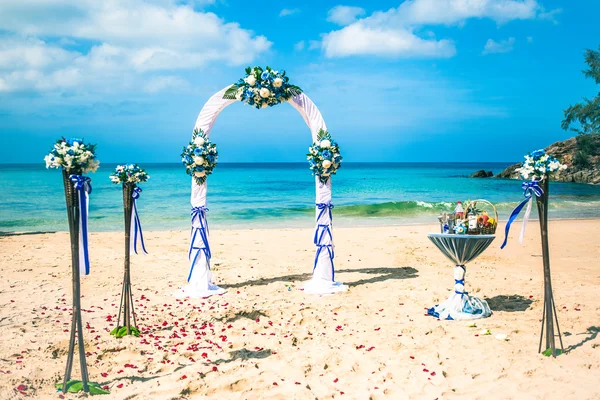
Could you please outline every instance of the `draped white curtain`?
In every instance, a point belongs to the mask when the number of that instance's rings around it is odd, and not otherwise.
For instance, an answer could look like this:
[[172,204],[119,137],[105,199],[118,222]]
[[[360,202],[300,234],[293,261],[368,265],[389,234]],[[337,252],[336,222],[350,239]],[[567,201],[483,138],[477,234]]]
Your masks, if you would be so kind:
[[[315,243],[317,247],[312,279],[307,282],[304,288],[306,292],[317,293],[330,293],[347,290],[347,286],[334,281],[334,254],[332,232],[331,209],[331,178],[326,184],[322,184],[316,176],[316,216]],[[209,245],[202,242],[202,235],[193,235],[192,239],[190,256],[191,262],[188,285],[182,288],[179,295],[194,297],[205,297],[215,294],[223,293],[224,289],[220,288],[212,283],[210,269],[210,261],[206,256],[204,248]],[[196,121],[195,129],[202,130],[208,138],[219,114],[225,107],[237,101],[222,98],[228,86],[212,96],[203,107]],[[320,129],[327,130],[326,126],[321,114],[313,102],[304,94],[299,94],[288,101],[299,112],[310,129],[313,141],[317,141],[317,135]],[[198,185],[192,178],[192,187],[191,202],[192,208],[206,208],[207,184]],[[192,221],[192,232],[198,228],[198,222]]]

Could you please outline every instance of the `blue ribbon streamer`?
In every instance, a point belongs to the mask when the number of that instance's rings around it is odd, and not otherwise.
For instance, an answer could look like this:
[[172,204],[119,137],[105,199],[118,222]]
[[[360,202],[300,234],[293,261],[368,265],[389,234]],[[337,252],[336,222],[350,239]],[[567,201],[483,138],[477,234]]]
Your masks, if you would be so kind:
[[[210,210],[204,206],[193,207],[191,212],[192,226],[192,237],[188,257],[190,260],[193,249],[197,251],[193,259],[188,279],[188,283],[191,278],[197,259],[201,251],[204,253],[207,260],[208,268],[210,269],[211,252],[208,239],[208,224],[206,220],[206,212]],[[195,247],[194,245],[196,238],[199,234],[201,239],[202,239],[203,247]],[[194,228],[193,223],[197,217],[199,220],[200,227]]]
[[543,195],[543,191],[536,180],[530,182],[525,182],[521,185],[524,191],[524,195],[525,199],[519,204],[515,208],[512,212],[507,222],[505,229],[505,238],[503,243],[500,248],[503,249],[507,244],[510,227],[519,214],[523,208],[532,197],[534,194],[536,197],[540,197]]
[[[133,248],[135,253],[138,254],[137,249],[138,236],[141,243],[141,246],[144,253],[148,254],[146,250],[143,235],[142,228],[137,208],[137,199],[139,199],[142,189],[136,186],[135,186],[132,193],[133,205],[133,212],[132,216],[134,224]],[[137,235],[139,231],[139,236]]]
[[69,178],[74,185],[74,189],[78,192],[79,206],[80,211],[79,215],[80,233],[79,238],[81,247],[78,251],[83,251],[83,257],[85,269],[85,275],[89,275],[90,269],[88,246],[88,231],[87,222],[88,224],[87,195],[92,193],[91,179],[88,177],[80,175],[70,175]]

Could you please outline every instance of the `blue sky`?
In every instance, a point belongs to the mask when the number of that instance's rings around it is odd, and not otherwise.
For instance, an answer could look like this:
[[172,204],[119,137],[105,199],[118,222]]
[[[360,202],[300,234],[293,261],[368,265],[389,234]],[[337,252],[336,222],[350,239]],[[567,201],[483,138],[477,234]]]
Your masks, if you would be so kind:
[[[307,1],[303,2],[210,0],[105,0],[3,0],[0,9],[0,130],[1,134],[0,163],[39,162],[57,136],[77,136],[98,144],[99,159],[105,162],[178,162],[181,148],[187,142],[200,108],[213,93],[242,77],[245,65],[266,65],[287,71],[292,83],[299,85],[321,110],[331,134],[341,144],[345,161],[517,161],[526,152],[572,136],[559,128],[563,109],[585,96],[595,95],[597,87],[582,76],[584,50],[600,45],[600,1],[563,2],[546,0],[433,0],[340,2]],[[297,112],[287,104],[260,110],[236,103],[224,110],[210,136],[220,149],[221,162],[256,162],[303,161],[311,136]]]

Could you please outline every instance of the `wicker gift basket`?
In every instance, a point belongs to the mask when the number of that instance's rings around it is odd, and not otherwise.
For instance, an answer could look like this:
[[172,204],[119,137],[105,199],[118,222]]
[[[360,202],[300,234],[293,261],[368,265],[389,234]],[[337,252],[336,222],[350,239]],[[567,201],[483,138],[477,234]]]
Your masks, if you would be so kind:
[[494,234],[498,225],[498,213],[496,207],[489,201],[482,199],[469,201],[465,209],[465,226],[467,226],[467,234],[473,235],[484,234]]

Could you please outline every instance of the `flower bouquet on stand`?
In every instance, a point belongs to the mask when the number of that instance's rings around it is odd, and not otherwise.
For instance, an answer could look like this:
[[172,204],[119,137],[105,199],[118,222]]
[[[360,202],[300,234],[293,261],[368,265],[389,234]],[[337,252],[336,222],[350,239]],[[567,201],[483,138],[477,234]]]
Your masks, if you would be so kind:
[[[80,139],[72,138],[66,139],[61,137],[53,146],[49,154],[44,158],[47,168],[53,168],[62,169],[70,237],[70,242],[72,261],[72,286],[73,306],[67,362],[63,382],[56,385],[63,393],[83,391],[95,394],[108,393],[97,384],[89,382],[87,370],[81,311],[81,304],[80,275],[89,275],[90,269],[88,250],[88,207],[89,195],[92,191],[91,179],[82,174],[97,171],[99,164],[95,152],[95,145],[86,144]],[[79,359],[82,378],[81,381],[71,380],[72,367],[75,354],[75,344],[77,340]]]
[[[141,168],[136,164],[128,164],[124,165],[118,165],[115,170],[110,176],[111,181],[116,184],[122,184],[125,227],[125,243],[124,276],[117,325],[110,333],[118,338],[128,335],[139,336],[133,302],[131,286],[130,261],[131,249],[138,255],[138,241],[140,242],[141,250],[146,253],[142,229],[137,208],[137,200],[140,196],[142,190],[138,186],[139,183],[145,182],[149,179],[149,175]],[[133,318],[133,324],[130,323]],[[121,322],[121,315],[123,318]]]
[[[505,229],[505,239],[501,248],[506,246],[510,227],[524,207],[528,205],[523,219],[520,241],[522,243],[526,224],[529,218],[533,199],[535,197],[538,209],[541,235],[544,275],[544,304],[539,347],[538,351],[545,355],[554,357],[564,351],[555,306],[551,281],[549,247],[548,240],[548,212],[549,190],[549,180],[552,174],[558,171],[566,169],[566,165],[561,164],[559,160],[542,150],[537,150],[525,156],[525,160],[521,168],[517,169],[525,180],[532,180],[523,183],[524,199],[513,211],[510,216]],[[561,350],[556,350],[555,336],[559,338]],[[542,344],[545,332],[545,347],[542,353]],[[559,335],[555,335],[554,327]]]

